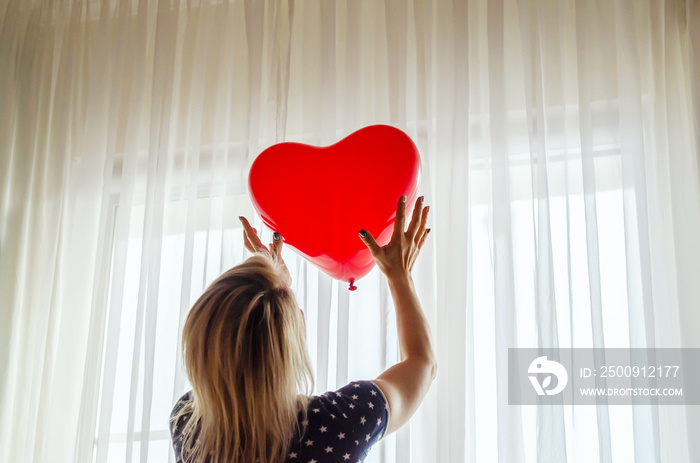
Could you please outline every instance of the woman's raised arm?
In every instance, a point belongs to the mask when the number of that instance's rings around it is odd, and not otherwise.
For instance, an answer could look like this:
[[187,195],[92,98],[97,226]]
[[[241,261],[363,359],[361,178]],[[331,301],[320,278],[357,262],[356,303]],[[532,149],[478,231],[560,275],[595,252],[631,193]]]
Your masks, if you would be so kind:
[[385,247],[380,247],[369,232],[361,229],[360,237],[368,247],[381,271],[386,275],[396,310],[397,329],[400,347],[401,361],[384,371],[374,382],[382,390],[389,404],[390,416],[386,434],[396,431],[408,421],[422,402],[437,372],[437,365],[430,328],[415,290],[411,275],[413,265],[430,231],[426,226],[429,207],[423,207],[423,197],[419,198],[415,206],[412,219],[405,232],[405,207],[406,197],[402,196],[398,204],[394,231],[391,241]]

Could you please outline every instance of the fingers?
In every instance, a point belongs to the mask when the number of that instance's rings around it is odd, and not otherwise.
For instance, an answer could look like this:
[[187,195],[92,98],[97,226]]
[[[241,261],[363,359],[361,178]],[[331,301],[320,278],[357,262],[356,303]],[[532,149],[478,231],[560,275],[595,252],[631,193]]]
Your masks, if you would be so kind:
[[253,228],[245,217],[240,216],[239,218],[244,228],[244,244],[247,250],[252,253],[259,252],[266,252],[267,248],[263,245],[261,240],[257,235],[257,230]]
[[377,243],[371,233],[363,229],[364,230],[360,230],[359,235],[362,240],[369,249],[373,257],[377,255],[381,251],[381,247]]
[[244,246],[249,252],[253,253],[256,251],[255,250],[250,242],[250,241],[247,236],[245,229],[243,230]]
[[[244,245],[247,250],[252,253],[255,253],[256,251],[253,244],[249,238],[249,232],[246,228],[246,224],[242,221],[246,219],[241,218],[241,222],[244,224],[243,233]],[[253,234],[256,234],[256,229],[251,229],[253,230]]]
[[276,231],[273,235],[273,241],[270,245],[270,249],[273,259],[277,260],[280,258],[283,244],[283,241],[280,234]]
[[409,265],[409,271],[412,271],[413,267],[422,247],[424,244],[430,231],[429,227],[428,229],[422,230],[421,237],[416,245],[415,251],[412,255]]
[[423,208],[422,207],[424,199],[424,196],[420,196],[416,201],[412,215],[412,218],[406,233],[411,237],[417,236],[418,227],[420,226],[423,212]]
[[417,244],[418,250],[420,250],[425,242],[430,231],[429,227],[428,229],[424,229],[421,235],[421,237]]
[[427,222],[428,214],[431,206],[426,206],[428,207],[423,208],[420,214],[420,220],[419,224],[418,229],[415,234],[415,238],[416,242],[420,242],[423,237],[423,233],[425,232]]
[[397,205],[397,209],[395,222],[394,235],[398,235],[399,233],[403,233],[405,228],[405,211],[406,195],[403,195],[400,199]]
[[245,217],[241,216],[239,216],[239,220],[240,220],[243,226],[245,232],[248,232],[257,235],[257,230],[252,227],[249,222]]

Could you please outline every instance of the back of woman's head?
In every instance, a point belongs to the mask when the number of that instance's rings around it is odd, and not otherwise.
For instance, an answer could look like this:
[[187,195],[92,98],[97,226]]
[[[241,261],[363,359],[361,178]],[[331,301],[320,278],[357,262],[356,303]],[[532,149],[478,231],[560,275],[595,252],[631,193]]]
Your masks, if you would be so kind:
[[182,448],[184,461],[200,462],[210,456],[213,462],[273,462],[283,460],[297,426],[299,413],[305,413],[307,397],[298,393],[309,394],[312,387],[312,373],[306,347],[303,315],[279,268],[267,255],[255,255],[243,263],[227,271],[212,283],[192,307],[183,330],[182,345],[185,367],[193,389],[193,399],[175,419],[184,414],[192,413],[183,432]]

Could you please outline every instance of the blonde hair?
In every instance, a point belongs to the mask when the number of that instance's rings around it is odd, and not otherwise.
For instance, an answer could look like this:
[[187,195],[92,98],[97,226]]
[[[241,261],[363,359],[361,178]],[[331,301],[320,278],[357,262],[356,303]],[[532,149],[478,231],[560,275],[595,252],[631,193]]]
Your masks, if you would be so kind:
[[306,409],[313,384],[313,376],[306,345],[303,315],[291,290],[285,282],[280,269],[269,256],[256,254],[241,264],[227,271],[211,284],[190,310],[183,330],[182,345],[185,368],[193,388],[193,398],[170,420],[176,422],[183,415],[191,414],[182,432],[182,461],[197,463],[207,461],[233,463],[272,462],[283,461],[295,432],[300,436],[299,422],[306,419]]

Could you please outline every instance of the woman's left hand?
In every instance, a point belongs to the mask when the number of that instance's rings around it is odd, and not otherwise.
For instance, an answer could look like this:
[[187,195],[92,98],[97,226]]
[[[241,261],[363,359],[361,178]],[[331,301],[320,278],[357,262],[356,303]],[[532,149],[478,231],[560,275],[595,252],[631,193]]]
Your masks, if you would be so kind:
[[238,216],[244,228],[244,244],[246,249],[252,253],[261,253],[266,254],[271,257],[273,261],[281,267],[287,284],[291,285],[292,281],[291,276],[285,263],[282,258],[281,254],[283,243],[282,237],[279,233],[275,232],[273,236],[273,242],[269,244],[269,247],[264,245],[258,236],[256,229],[252,227],[247,219],[242,216]]

